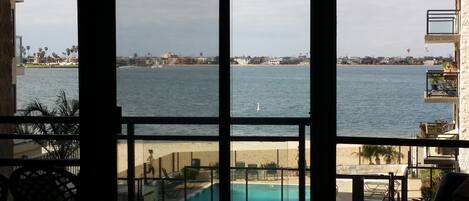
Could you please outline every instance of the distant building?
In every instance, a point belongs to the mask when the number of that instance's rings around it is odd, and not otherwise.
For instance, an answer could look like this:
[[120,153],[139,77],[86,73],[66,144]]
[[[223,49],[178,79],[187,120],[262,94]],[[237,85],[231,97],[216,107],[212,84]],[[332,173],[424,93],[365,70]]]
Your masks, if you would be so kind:
[[269,65],[280,65],[282,63],[283,59],[281,58],[272,58],[274,59],[270,59],[268,62]]
[[168,53],[165,53],[161,55],[160,56],[161,64],[166,65],[173,65],[179,62],[178,61],[179,56],[171,52],[166,52]]
[[235,58],[234,60],[240,65],[248,65],[250,61],[250,59],[246,58]]

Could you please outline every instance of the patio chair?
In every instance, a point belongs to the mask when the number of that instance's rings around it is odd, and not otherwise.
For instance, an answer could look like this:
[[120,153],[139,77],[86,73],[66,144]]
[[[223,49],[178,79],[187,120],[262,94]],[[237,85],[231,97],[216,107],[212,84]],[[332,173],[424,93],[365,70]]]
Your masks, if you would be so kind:
[[[184,181],[180,181],[172,180],[173,179],[178,179],[174,177],[170,177],[165,168],[162,168],[163,176],[163,180],[159,181],[162,189],[164,184],[165,193],[166,194],[162,196],[166,196],[169,198],[174,198],[179,196],[180,194],[179,190],[175,188],[177,188],[177,186],[185,184],[184,183]],[[169,179],[170,180],[165,180],[165,179]]]
[[[258,169],[248,169],[248,178],[251,179],[254,175],[256,179],[259,180],[259,173]],[[256,168],[258,167],[257,164],[248,164],[248,168]]]
[[233,179],[241,179],[245,178],[245,162],[243,161],[237,161],[235,164],[236,169],[235,170],[235,178]]
[[16,201],[73,201],[78,200],[78,177],[63,169],[51,167],[21,167],[13,172],[10,177],[9,187],[12,195]]
[[468,174],[458,173],[446,173],[442,178],[439,185],[438,186],[435,196],[434,201],[439,201],[454,200],[458,201],[467,200],[469,199],[469,176]]
[[0,176],[0,201],[7,201],[8,195],[8,179],[5,177],[1,175]]

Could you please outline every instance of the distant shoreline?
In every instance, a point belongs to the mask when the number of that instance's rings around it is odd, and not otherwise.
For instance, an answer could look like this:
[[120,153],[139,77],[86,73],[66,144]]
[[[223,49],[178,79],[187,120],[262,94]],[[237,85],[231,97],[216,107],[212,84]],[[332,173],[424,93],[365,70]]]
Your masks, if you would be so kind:
[[23,66],[19,66],[17,67],[32,68],[78,68],[78,65],[27,65]]
[[337,64],[338,67],[371,67],[369,68],[378,67],[429,67],[433,66],[438,67],[442,65],[409,65],[401,64],[397,65],[381,64]]
[[[309,65],[295,65],[297,64],[289,65],[269,65],[257,64],[241,65],[235,64],[231,64],[232,67],[309,67]],[[219,65],[217,64],[179,64],[177,65],[164,65],[161,67],[156,67],[155,69],[159,68],[163,68],[182,67],[219,67]],[[151,68],[151,66],[120,66],[117,68],[124,68],[122,69],[129,68]]]
[[[371,64],[337,64],[337,67],[371,67],[369,68],[378,67],[414,67],[412,68],[419,67],[429,67],[433,66],[437,67],[442,65],[429,65],[431,66],[425,65],[393,65],[385,64],[387,65],[379,64],[375,65]],[[241,65],[237,64],[231,64],[231,66],[236,67],[309,67],[309,65],[289,64],[274,65],[254,64]],[[53,68],[78,68],[78,65],[28,65],[24,66],[19,66],[17,67],[32,68],[42,69]],[[163,65],[162,68],[181,67],[218,67],[218,64],[182,64],[178,65]],[[117,68],[152,68],[149,66],[121,66]]]

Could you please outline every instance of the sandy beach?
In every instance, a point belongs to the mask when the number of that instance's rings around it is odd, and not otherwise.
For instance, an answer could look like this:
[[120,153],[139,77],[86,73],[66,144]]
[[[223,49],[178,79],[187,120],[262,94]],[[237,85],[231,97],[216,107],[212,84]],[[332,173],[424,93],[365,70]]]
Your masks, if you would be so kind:
[[[218,143],[214,142],[191,142],[169,143],[135,143],[135,163],[136,167],[140,166],[147,161],[150,149],[154,151],[153,157],[157,163],[160,157],[163,168],[172,171],[173,161],[173,156],[175,165],[179,165],[179,169],[190,164],[191,158],[200,160],[202,166],[210,166],[218,163]],[[255,164],[259,167],[263,164],[272,162],[277,163],[281,167],[296,168],[298,161],[298,142],[234,142],[231,146],[231,163],[234,167],[236,161],[242,161],[246,164]],[[386,172],[390,172],[383,168],[390,165],[385,165],[384,159],[381,160],[381,165],[370,165],[368,160],[358,156],[361,145],[337,145],[337,166],[338,173],[346,172],[348,167],[360,165],[360,169],[354,172],[372,173],[375,169],[382,170],[378,173]],[[127,144],[118,144],[118,152],[119,156],[118,171],[122,175],[127,169]],[[407,157],[408,147],[401,147],[400,150],[403,156],[400,161],[393,161],[392,165],[406,165],[408,160]],[[309,141],[306,144],[306,163],[309,167]],[[397,146],[396,151],[400,149]],[[154,166],[158,166],[159,164],[154,164]],[[177,171],[177,166],[174,171]],[[402,173],[402,170],[397,171]]]

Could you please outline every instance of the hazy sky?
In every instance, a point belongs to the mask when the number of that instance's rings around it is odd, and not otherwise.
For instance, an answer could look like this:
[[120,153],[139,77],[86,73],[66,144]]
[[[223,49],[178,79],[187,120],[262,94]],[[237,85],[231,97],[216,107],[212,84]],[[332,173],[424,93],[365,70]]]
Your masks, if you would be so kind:
[[[178,54],[195,56],[202,52],[207,56],[218,55],[218,0],[117,0],[117,55],[128,56],[135,52],[141,55],[149,53],[156,56],[169,50]],[[338,0],[338,56],[407,56],[406,49],[411,49],[411,55],[417,56],[430,55],[450,55],[451,45],[424,45],[426,9],[453,9],[453,0]],[[309,0],[232,0],[232,46],[233,56],[248,55],[296,56],[309,50]],[[23,36],[23,46],[30,45],[33,50],[46,46],[53,52],[60,54],[66,48],[77,43],[77,25],[76,0],[25,0],[25,2],[17,5],[17,34]]]

